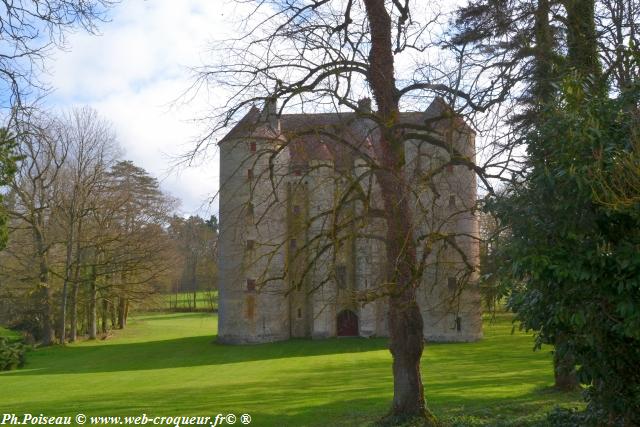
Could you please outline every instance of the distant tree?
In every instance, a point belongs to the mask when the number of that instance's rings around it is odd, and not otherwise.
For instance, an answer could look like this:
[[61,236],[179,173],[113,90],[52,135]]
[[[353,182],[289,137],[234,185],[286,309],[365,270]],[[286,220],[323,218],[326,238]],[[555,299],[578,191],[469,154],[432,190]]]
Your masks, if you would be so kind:
[[116,293],[118,328],[125,328],[131,300],[140,299],[156,291],[150,286],[171,268],[171,263],[167,262],[167,252],[170,245],[167,235],[164,231],[175,205],[175,200],[169,197],[162,192],[158,181],[142,168],[129,161],[118,161],[108,173],[109,189],[118,201],[111,224],[115,237],[114,241],[107,246],[106,257],[101,263],[115,269],[111,278],[114,284],[110,288]]
[[189,305],[195,310],[197,303],[197,291],[202,290],[214,290],[217,286],[217,274],[215,252],[217,240],[217,218],[212,215],[209,220],[204,220],[198,216],[192,216],[186,219],[175,217],[171,219],[169,233],[181,260],[181,273],[176,280],[175,293],[187,291],[192,292],[193,303]]

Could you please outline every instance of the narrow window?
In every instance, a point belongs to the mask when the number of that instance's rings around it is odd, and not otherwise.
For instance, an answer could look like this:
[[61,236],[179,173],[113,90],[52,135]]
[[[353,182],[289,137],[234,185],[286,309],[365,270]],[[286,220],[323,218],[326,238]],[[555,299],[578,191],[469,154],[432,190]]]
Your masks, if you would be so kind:
[[257,149],[256,146],[256,142],[251,142],[250,145],[250,151],[253,153],[255,153]]
[[456,316],[455,321],[455,325],[457,332],[461,332],[461,318],[460,316]]
[[339,289],[345,289],[347,284],[347,277],[346,266],[344,265],[340,265],[336,266],[336,278],[337,284]]
[[248,169],[247,172],[247,176],[249,180],[253,180],[254,176],[253,171],[253,169]]
[[253,319],[255,315],[255,301],[254,296],[247,296],[246,300],[246,318],[251,319]]
[[256,283],[255,279],[247,279],[246,282],[247,291],[249,291],[251,292],[256,290]]
[[246,250],[249,251],[253,250],[254,249],[255,241],[250,239],[246,241]]
[[449,207],[454,208],[456,207],[456,197],[453,195],[452,194],[449,198]]
[[300,319],[302,318],[302,312],[301,308],[298,308],[297,311],[297,318]]

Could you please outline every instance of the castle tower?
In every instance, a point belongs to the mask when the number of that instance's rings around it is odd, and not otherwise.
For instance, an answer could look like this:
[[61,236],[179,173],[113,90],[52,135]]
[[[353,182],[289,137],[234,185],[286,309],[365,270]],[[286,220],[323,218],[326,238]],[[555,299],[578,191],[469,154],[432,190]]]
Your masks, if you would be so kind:
[[[482,338],[482,316],[478,283],[479,249],[478,221],[473,212],[477,197],[476,173],[459,161],[466,159],[475,163],[475,133],[450,108],[442,99],[436,99],[429,108],[427,116],[437,118],[431,136],[441,139],[444,147],[438,147],[425,142],[409,141],[406,146],[406,157],[409,161],[406,172],[409,180],[413,180],[416,191],[420,195],[415,202],[423,216],[418,223],[416,238],[433,233],[439,235],[426,259],[426,268],[418,295],[418,301],[423,316],[425,339],[436,342],[459,342],[474,341]],[[424,244],[418,244],[418,258],[422,257]],[[425,172],[430,173],[438,171],[425,181]],[[451,162],[456,155],[460,157]]]
[[255,343],[288,339],[290,335],[289,320],[289,302],[285,296],[287,287],[283,279],[286,235],[286,190],[284,181],[287,153],[280,150],[280,137],[277,119],[269,105],[261,112],[254,107],[220,143],[221,185],[220,191],[219,286],[219,329],[218,341],[226,343]]

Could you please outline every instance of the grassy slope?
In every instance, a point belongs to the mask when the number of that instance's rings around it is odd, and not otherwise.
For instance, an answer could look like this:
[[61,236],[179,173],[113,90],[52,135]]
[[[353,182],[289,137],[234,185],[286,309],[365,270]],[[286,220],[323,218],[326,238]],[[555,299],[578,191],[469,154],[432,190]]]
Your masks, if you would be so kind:
[[[391,396],[390,356],[384,339],[336,339],[321,341],[300,340],[247,347],[220,346],[212,342],[217,318],[207,313],[139,316],[131,321],[129,328],[106,341],[80,343],[61,348],[42,349],[30,354],[27,366],[19,371],[0,373],[0,388],[11,393],[0,392],[0,412],[41,413],[48,415],[67,415],[82,412],[91,415],[210,415],[220,412],[251,413],[255,425],[360,425],[376,419],[387,409]],[[468,423],[495,425],[503,418],[513,419],[544,411],[560,401],[571,403],[579,398],[575,395],[561,395],[545,389],[552,383],[551,360],[548,352],[532,352],[531,337],[521,334],[511,335],[511,323],[504,317],[495,324],[485,324],[485,339],[479,343],[428,345],[423,364],[426,392],[431,408],[442,418],[452,420],[463,414]]]

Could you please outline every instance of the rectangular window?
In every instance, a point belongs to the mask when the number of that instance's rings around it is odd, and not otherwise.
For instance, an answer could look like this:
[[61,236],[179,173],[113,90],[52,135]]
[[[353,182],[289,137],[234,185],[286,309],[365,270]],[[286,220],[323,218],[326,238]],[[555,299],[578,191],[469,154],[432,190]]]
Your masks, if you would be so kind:
[[253,169],[248,169],[247,172],[247,176],[249,180],[253,180],[254,176],[253,171]]
[[247,279],[246,281],[246,285],[247,291],[249,291],[251,292],[256,290],[256,283],[255,279]]
[[457,279],[454,277],[448,277],[448,288],[450,292],[455,292],[457,289]]
[[246,250],[249,251],[253,250],[254,249],[255,241],[253,240],[247,240],[246,243]]
[[457,332],[461,332],[461,320],[462,320],[460,316],[456,316],[455,321],[455,327],[457,331]]
[[344,265],[337,265],[336,268],[336,281],[339,289],[345,289],[347,286],[347,275],[346,266]]
[[257,149],[256,146],[256,142],[251,142],[250,145],[250,151],[253,153],[255,153]]
[[454,208],[456,207],[456,197],[453,195],[452,194],[449,198],[449,207]]
[[246,310],[246,318],[249,319],[253,319],[255,315],[255,300],[254,296],[250,295],[251,296],[247,296],[245,302],[246,302],[245,306]]
[[297,318],[300,319],[302,318],[302,310],[303,309],[299,308],[297,310]]

